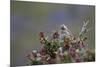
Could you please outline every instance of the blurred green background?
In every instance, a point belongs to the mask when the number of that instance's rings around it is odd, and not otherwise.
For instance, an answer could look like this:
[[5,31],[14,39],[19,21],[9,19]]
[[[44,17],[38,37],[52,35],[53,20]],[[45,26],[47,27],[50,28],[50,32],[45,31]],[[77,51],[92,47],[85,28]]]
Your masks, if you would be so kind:
[[11,44],[11,65],[17,65],[17,66],[21,65],[26,65],[26,60],[25,58],[28,53],[35,49],[39,50],[38,49],[41,47],[41,43],[40,45],[39,40],[38,33],[42,31],[46,33],[49,37],[52,33],[52,31],[57,30],[59,30],[61,24],[64,24],[68,26],[68,27],[72,32],[75,36],[79,36],[78,35],[80,31],[84,20],[88,20],[90,21],[88,27],[92,29],[87,33],[88,39],[87,44],[88,42],[89,48],[94,49],[95,47],[95,6],[91,5],[78,5],[66,4],[48,3],[33,2],[17,1],[11,1],[11,29],[10,35],[11,33],[11,40],[10,38]]

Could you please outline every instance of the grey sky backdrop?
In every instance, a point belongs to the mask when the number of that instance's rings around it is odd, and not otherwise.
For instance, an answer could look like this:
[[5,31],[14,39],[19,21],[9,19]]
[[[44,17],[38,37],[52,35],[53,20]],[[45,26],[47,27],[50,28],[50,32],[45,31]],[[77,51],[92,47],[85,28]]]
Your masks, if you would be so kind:
[[46,33],[47,35],[51,35],[53,30],[59,30],[61,24],[64,24],[68,26],[68,27],[76,37],[77,36],[80,31],[82,26],[82,22],[85,20],[89,20],[90,21],[88,27],[89,28],[91,28],[91,30],[87,33],[88,39],[87,43],[89,44],[89,48],[95,49],[95,8],[94,6],[86,5],[79,5],[63,4],[46,3],[32,2],[16,1],[11,1],[11,32],[11,62],[12,60],[11,64],[16,65],[26,65],[25,60],[26,60],[25,57],[27,54],[28,53],[35,49],[39,49],[41,45],[40,46],[39,40],[38,33],[42,31]]

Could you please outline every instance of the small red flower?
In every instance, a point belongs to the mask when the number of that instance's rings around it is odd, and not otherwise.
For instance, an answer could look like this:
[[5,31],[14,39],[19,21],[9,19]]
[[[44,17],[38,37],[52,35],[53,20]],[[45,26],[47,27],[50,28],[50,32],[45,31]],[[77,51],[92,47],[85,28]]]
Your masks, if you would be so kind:
[[40,32],[39,35],[40,43],[43,44],[45,43],[45,37],[44,32]]
[[41,37],[44,38],[44,32],[40,32],[39,35],[41,39]]
[[55,39],[59,37],[59,34],[57,30],[53,35],[54,40]]
[[75,48],[71,48],[73,47],[69,48],[69,54],[74,58],[76,53],[75,50]]
[[65,49],[69,50],[70,47],[69,44],[65,44],[64,47]]
[[39,52],[40,52],[41,55],[45,55],[46,53],[46,49],[45,48],[41,48]]

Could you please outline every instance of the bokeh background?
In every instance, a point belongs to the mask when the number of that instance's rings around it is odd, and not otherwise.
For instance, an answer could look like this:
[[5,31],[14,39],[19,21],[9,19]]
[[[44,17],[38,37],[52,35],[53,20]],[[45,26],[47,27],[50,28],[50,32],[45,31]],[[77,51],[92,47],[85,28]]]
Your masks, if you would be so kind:
[[82,5],[66,4],[48,3],[33,2],[17,1],[11,1],[11,16],[10,31],[11,37],[10,41],[11,45],[11,65],[21,66],[26,65],[26,55],[30,52],[35,49],[38,50],[41,46],[41,44],[39,42],[39,35],[38,37],[39,32],[44,31],[46,35],[50,36],[54,30],[59,30],[61,24],[65,24],[71,31],[75,36],[79,36],[78,35],[81,30],[82,25],[84,20],[89,20],[89,23],[88,28],[92,29],[87,33],[88,39],[87,44],[89,45],[88,48],[95,49],[95,6],[91,5]]

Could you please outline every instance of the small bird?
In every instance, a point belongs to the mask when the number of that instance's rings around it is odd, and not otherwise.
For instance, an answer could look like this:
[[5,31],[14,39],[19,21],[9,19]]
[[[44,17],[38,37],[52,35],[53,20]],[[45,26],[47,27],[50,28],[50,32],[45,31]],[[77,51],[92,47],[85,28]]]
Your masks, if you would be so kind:
[[60,27],[60,38],[63,39],[64,37],[68,37],[72,36],[72,35],[71,31],[67,28],[67,25],[66,27],[63,23]]

